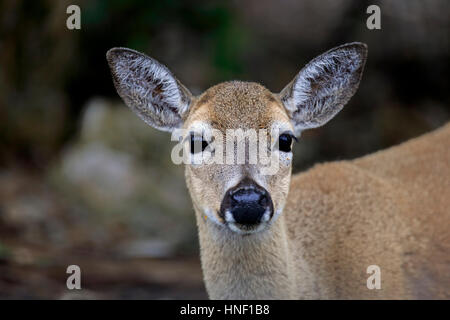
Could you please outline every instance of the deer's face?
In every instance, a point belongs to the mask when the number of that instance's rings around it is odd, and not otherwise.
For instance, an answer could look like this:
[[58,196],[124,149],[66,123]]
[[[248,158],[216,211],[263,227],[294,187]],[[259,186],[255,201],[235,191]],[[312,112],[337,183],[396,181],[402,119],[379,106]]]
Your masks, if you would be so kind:
[[258,84],[235,81],[220,84],[209,89],[199,97],[194,97],[170,72],[166,67],[150,57],[129,49],[117,48],[108,51],[107,56],[117,91],[128,106],[149,125],[161,130],[176,132],[181,145],[187,145],[186,172],[187,184],[199,219],[208,219],[218,226],[240,234],[249,234],[264,230],[281,214],[289,191],[292,157],[292,142],[303,130],[323,125],[338,113],[358,88],[367,53],[366,45],[359,43],[351,43],[331,50],[314,59],[277,95]]
[[[295,138],[293,125],[280,99],[262,86],[256,83],[228,82],[212,87],[194,101],[184,125],[187,143],[194,144],[198,141],[198,150],[190,149],[192,157],[218,156],[215,161],[197,161],[186,166],[186,178],[193,202],[198,211],[203,213],[203,219],[209,219],[238,233],[250,233],[262,230],[266,227],[282,212],[289,188],[292,158],[292,145]],[[263,163],[259,159],[259,152],[265,152],[271,164]]]

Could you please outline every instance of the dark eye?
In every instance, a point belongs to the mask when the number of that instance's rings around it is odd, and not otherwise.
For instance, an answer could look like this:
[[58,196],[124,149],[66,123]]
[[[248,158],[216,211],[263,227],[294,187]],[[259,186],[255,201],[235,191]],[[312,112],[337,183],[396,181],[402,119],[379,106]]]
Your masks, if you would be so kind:
[[190,148],[191,154],[194,154],[199,152],[203,152],[208,145],[208,143],[204,140],[202,136],[197,136],[193,134],[191,134],[190,139]]
[[281,134],[279,137],[279,150],[283,152],[289,152],[291,151],[292,143],[293,136],[290,134]]

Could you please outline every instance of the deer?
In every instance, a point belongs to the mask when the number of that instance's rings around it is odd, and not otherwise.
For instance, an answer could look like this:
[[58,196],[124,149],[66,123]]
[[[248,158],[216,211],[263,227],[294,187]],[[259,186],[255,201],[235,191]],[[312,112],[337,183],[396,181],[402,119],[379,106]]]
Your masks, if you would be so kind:
[[[224,133],[230,129],[267,129],[267,134],[274,143],[268,150],[280,160],[275,174],[264,175],[259,164],[250,164],[246,156],[242,164],[185,164],[185,178],[195,214],[200,246],[200,258],[206,290],[210,299],[450,299],[450,123],[433,132],[390,148],[356,159],[321,163],[292,176],[292,147],[303,131],[323,126],[339,112],[355,93],[360,83],[368,52],[367,44],[353,42],[336,47],[318,56],[305,65],[290,83],[280,93],[273,93],[262,85],[254,82],[230,81],[217,84],[196,97],[162,64],[149,56],[127,48],[111,48],[106,55],[116,90],[127,106],[151,127],[164,131],[184,130],[183,141],[191,145],[200,143],[200,148],[191,148],[192,153],[202,153],[211,143],[206,133],[214,129]],[[369,266],[378,266],[380,285],[376,288],[368,286]]]

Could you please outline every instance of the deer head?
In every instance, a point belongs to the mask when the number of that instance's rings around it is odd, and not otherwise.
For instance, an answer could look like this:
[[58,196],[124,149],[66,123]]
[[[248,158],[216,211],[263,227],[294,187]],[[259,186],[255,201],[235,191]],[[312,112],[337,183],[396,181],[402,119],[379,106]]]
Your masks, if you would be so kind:
[[[367,54],[367,46],[361,43],[350,43],[332,49],[310,61],[280,93],[272,93],[260,84],[236,81],[221,83],[207,90],[199,96],[193,96],[186,87],[182,85],[164,65],[141,53],[125,48],[114,48],[108,51],[107,58],[117,91],[126,104],[145,122],[156,129],[173,132],[181,128],[180,141],[188,146],[191,161],[201,157],[206,153],[237,159],[241,155],[236,140],[237,132],[244,135],[244,155],[239,162],[225,162],[190,161],[186,166],[186,180],[198,218],[212,221],[214,225],[224,230],[242,234],[256,233],[270,227],[271,223],[282,213],[289,189],[292,163],[292,143],[304,130],[324,125],[340,111],[356,91],[360,81]],[[261,163],[250,161],[255,149],[250,144],[250,139],[260,146],[257,151],[268,151],[271,159],[276,158],[276,170],[267,175]],[[227,145],[232,147],[219,152],[218,148]]]

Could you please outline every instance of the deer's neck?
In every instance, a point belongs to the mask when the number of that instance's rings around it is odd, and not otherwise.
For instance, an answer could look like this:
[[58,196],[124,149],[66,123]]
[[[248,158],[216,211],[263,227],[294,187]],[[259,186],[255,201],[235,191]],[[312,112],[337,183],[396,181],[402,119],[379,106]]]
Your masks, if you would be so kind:
[[212,222],[204,219],[202,214],[196,213],[199,230],[199,235],[202,265],[207,290],[211,299],[290,299],[297,298],[294,293],[294,287],[296,282],[286,230],[284,217],[280,216],[268,230],[255,234],[243,236],[234,233],[226,228],[217,226]]

